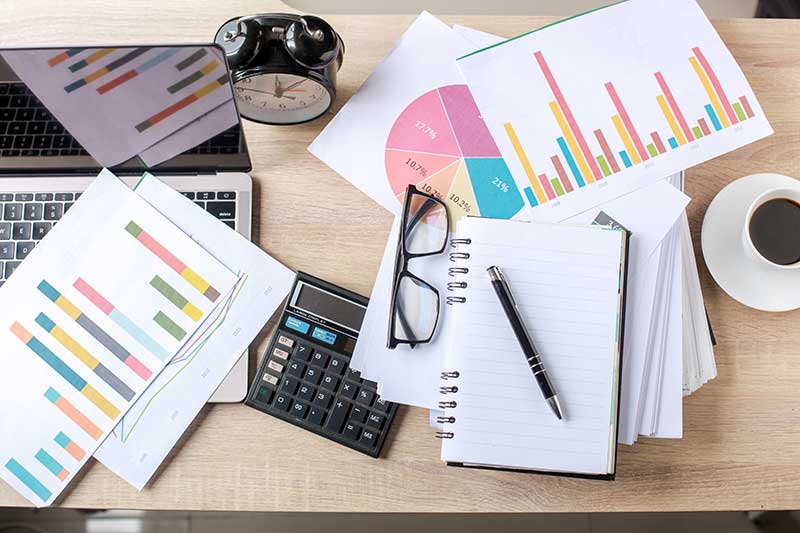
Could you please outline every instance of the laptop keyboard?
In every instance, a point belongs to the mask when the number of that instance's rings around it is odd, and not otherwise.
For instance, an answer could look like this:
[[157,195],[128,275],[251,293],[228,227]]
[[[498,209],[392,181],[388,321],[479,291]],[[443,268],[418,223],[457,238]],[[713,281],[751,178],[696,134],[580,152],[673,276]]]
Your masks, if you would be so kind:
[[[38,243],[74,204],[81,194],[70,192],[0,193],[0,270],[0,286],[10,277],[19,265],[29,254]],[[182,194],[235,230],[237,195],[235,191],[204,191],[200,192],[182,192]]]
[[[77,156],[87,156],[87,152],[52,115],[23,82],[0,82],[0,157]],[[188,154],[235,154],[239,152],[240,136],[240,128],[238,124],[233,127],[186,152]]]

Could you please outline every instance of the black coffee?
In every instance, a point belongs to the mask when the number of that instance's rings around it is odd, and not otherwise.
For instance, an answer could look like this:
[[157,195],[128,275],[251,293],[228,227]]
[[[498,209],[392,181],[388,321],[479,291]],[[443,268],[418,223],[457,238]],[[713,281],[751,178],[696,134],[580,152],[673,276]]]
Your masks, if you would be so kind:
[[790,199],[778,198],[767,201],[756,209],[752,216],[749,226],[749,233],[755,247],[762,256],[771,262],[780,265],[790,265],[800,261],[800,204]]

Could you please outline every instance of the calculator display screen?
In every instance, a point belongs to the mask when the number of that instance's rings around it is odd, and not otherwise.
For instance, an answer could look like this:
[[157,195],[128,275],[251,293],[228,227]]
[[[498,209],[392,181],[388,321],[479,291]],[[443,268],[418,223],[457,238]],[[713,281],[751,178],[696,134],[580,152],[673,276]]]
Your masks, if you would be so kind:
[[305,283],[300,283],[296,297],[293,303],[294,307],[326,319],[327,320],[355,331],[359,331],[366,311],[365,307],[354,303],[331,293]]

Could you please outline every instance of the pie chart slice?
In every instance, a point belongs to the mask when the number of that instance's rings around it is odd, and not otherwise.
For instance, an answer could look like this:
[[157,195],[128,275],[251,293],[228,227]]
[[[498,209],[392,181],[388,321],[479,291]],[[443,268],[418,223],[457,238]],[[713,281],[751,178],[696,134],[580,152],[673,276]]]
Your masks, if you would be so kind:
[[452,85],[431,90],[410,103],[400,114],[393,125],[387,140],[385,155],[385,167],[388,181],[399,202],[403,202],[407,186],[413,183],[419,190],[439,198],[447,206],[452,229],[462,216],[485,216],[495,218],[511,218],[525,207],[523,199],[466,85]]

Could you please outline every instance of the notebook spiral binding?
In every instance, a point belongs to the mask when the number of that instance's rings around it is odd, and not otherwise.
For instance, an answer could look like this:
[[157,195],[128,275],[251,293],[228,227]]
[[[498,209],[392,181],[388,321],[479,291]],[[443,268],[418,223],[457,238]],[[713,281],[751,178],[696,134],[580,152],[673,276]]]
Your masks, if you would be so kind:
[[437,439],[453,439],[454,437],[454,432],[437,431],[435,435]]
[[[456,251],[449,254],[450,259],[453,263],[462,260],[470,259],[470,254],[467,252]],[[447,287],[448,291],[454,291],[462,289],[466,289],[468,285],[466,281],[455,281],[447,283]],[[469,273],[469,268],[461,266],[457,267],[449,267],[448,272],[449,276],[454,277],[460,275]],[[456,248],[460,246],[470,245],[472,241],[470,238],[458,238],[450,240],[451,247]],[[462,296],[446,296],[446,303],[449,305],[466,302],[466,297]]]
[[[470,238],[457,238],[450,241],[450,246],[456,250],[449,254],[450,261],[456,263],[470,258],[470,253],[463,251],[463,247],[468,246],[473,242]],[[436,421],[440,424],[452,424],[456,423],[456,417],[446,413],[447,409],[454,409],[458,406],[456,400],[444,400],[438,402],[438,407],[445,411],[445,415],[437,416]],[[447,289],[451,292],[467,289],[468,283],[461,278],[447,283]],[[469,273],[469,268],[465,266],[453,266],[448,269],[449,276],[456,278]],[[461,373],[457,370],[450,370],[440,372],[440,380],[450,382],[459,378]],[[448,384],[439,388],[440,394],[446,395],[455,394],[460,390],[457,385]],[[445,298],[448,305],[466,302],[466,297],[462,295],[450,295]],[[436,438],[443,439],[452,439],[456,436],[453,431],[443,431],[436,431]]]

